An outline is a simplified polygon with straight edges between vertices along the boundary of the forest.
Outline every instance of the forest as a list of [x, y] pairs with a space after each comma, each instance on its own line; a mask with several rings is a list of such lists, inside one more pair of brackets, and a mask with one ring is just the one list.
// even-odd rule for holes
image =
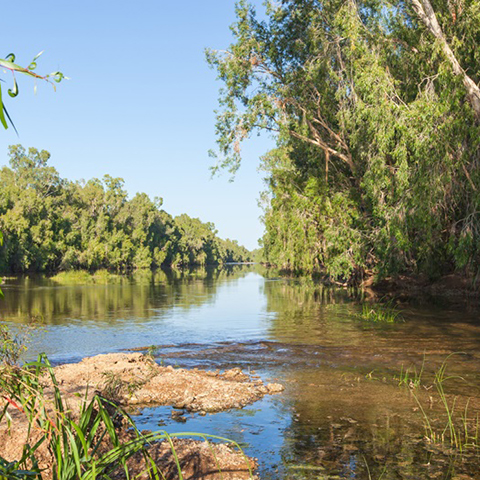
[[161, 198], [150, 199], [145, 193], [137, 193], [133, 198], [129, 199], [122, 179], [105, 175], [101, 180], [95, 178], [85, 182], [74, 182], [61, 178], [55, 168], [48, 165], [50, 153], [16, 145], [9, 148], [10, 167], [3, 167], [0, 172], [0, 229], [3, 233], [4, 244], [0, 252], [0, 271], [4, 273], [53, 272], [75, 269], [84, 269], [92, 271], [102, 268], [118, 272], [127, 272], [133, 269], [156, 268], [163, 266], [181, 267], [197, 265], [201, 266], [250, 261], [250, 253], [236, 241], [219, 239], [214, 224], [202, 222], [185, 214], [173, 217], [163, 210]]
[[306, 0], [267, 2], [267, 10], [259, 15], [248, 1], [237, 2], [236, 22], [231, 26], [235, 41], [227, 50], [207, 50], [207, 59], [223, 83], [217, 115], [217, 169], [228, 169], [233, 175], [241, 163], [241, 143], [256, 131], [270, 132], [276, 140], [276, 147], [261, 159], [268, 189], [263, 194], [265, 232], [263, 243], [265, 261], [294, 272], [323, 272], [335, 279], [381, 278], [397, 274], [421, 275], [433, 279], [452, 273], [475, 280], [480, 272], [480, 49], [480, 3], [472, 0], [346, 0]]

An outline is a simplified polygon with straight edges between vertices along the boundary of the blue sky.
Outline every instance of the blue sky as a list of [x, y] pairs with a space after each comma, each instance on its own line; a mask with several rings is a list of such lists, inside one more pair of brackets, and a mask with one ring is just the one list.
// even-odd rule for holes
[[[74, 180], [110, 175], [124, 178], [127, 191], [132, 195], [139, 191], [164, 198], [164, 209], [174, 215], [185, 212], [204, 221], [214, 222], [221, 236], [236, 239], [249, 248], [255, 248], [263, 230], [257, 200], [263, 187], [261, 174], [257, 172], [260, 156], [272, 147], [272, 140], [265, 135], [253, 138], [244, 145], [244, 161], [234, 183], [228, 183], [228, 173], [211, 179], [208, 167], [213, 163], [206, 152], [215, 145], [214, 114], [220, 84], [204, 60], [205, 47], [225, 49], [231, 41], [229, 26], [234, 20], [234, 0], [186, 0], [179, 2], [160, 0], [114, 1], [16, 1], [9, 5], [2, 31], [5, 40], [0, 57], [15, 52], [17, 64], [27, 65], [39, 51], [46, 50], [38, 62], [38, 74], [60, 70], [72, 79], [60, 84], [55, 94], [50, 85], [38, 83], [38, 92], [34, 96], [32, 79], [18, 77], [20, 93], [16, 99], [6, 98], [6, 105], [19, 131], [19, 138], [12, 129], [0, 132], [0, 157], [2, 165], [8, 163], [7, 146], [15, 143], [47, 150], [52, 154], [50, 163], [58, 169], [62, 177]], [[8, 82], [10, 74], [1, 76]]]

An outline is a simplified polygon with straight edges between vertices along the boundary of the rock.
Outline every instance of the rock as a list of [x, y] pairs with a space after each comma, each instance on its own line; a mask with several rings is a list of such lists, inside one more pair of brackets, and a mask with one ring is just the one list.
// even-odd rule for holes
[[270, 383], [266, 385], [267, 390], [269, 394], [274, 394], [282, 392], [284, 389], [283, 385], [276, 383]]
[[259, 378], [254, 380], [237, 367], [226, 371], [220, 375], [218, 371], [207, 371], [199, 369], [190, 370], [182, 368], [176, 369], [172, 366], [162, 367], [140, 353], [131, 354], [108, 354], [84, 359], [81, 363], [60, 366], [54, 369], [63, 394], [81, 399], [87, 390], [90, 397], [96, 389], [102, 393], [112, 389], [112, 383], [115, 388], [115, 399], [126, 406], [157, 405], [166, 405], [189, 411], [218, 412], [233, 408], [241, 408], [258, 400], [264, 395], [282, 392], [284, 387], [274, 382], [265, 386]]
[[237, 367], [229, 370], [226, 370], [223, 375], [223, 377], [227, 379], [236, 377], [243, 374], [242, 370], [241, 369]]

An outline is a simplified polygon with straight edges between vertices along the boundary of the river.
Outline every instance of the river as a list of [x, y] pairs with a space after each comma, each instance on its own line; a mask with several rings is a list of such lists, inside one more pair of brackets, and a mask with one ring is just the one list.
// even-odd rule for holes
[[[241, 444], [247, 454], [258, 458], [260, 478], [273, 479], [468, 479], [480, 478], [479, 444], [480, 440], [480, 312], [466, 301], [453, 304], [441, 301], [395, 306], [397, 316], [394, 322], [368, 320], [362, 317], [365, 308], [358, 292], [324, 287], [309, 279], [286, 279], [257, 266], [232, 266], [222, 269], [138, 273], [130, 277], [116, 277], [104, 282], [83, 284], [59, 283], [45, 277], [5, 278], [2, 287], [5, 297], [0, 303], [1, 319], [15, 330], [34, 320], [38, 325], [28, 339], [27, 359], [45, 351], [54, 363], [72, 362], [94, 354], [148, 348], [160, 364], [221, 370], [237, 366], [261, 376], [266, 381], [282, 382], [286, 388], [282, 394], [268, 397], [244, 409], [203, 416], [187, 415], [187, 423], [178, 423], [170, 417], [170, 407], [142, 409], [135, 418], [140, 429], [165, 429], [170, 432], [195, 431], [228, 437]], [[446, 405], [454, 422], [449, 427]], [[443, 383], [438, 376], [446, 365]], [[443, 398], [437, 391], [440, 385], [445, 389]], [[379, 310], [377, 305], [368, 305], [367, 309]]]

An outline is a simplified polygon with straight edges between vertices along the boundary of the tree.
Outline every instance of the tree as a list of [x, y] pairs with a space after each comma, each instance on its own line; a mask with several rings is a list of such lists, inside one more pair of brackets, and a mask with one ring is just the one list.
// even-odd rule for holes
[[48, 164], [50, 153], [32, 148], [26, 150], [21, 145], [10, 146], [10, 168], [4, 166], [0, 171], [0, 230], [5, 234], [5, 245], [0, 252], [0, 271], [25, 272], [69, 270], [81, 268], [91, 270], [104, 268], [120, 272], [171, 265], [180, 266], [218, 264], [248, 258], [248, 251], [233, 241], [219, 239], [213, 223], [204, 223], [185, 214], [174, 218], [162, 209], [162, 198], [151, 199], [144, 193], [139, 193], [129, 200], [123, 179], [105, 175], [102, 180], [92, 179], [86, 182], [72, 182], [61, 178], [56, 170]]
[[[439, 42], [446, 57], [451, 64], [454, 74], [461, 76], [465, 88], [468, 93], [468, 97], [478, 121], [480, 121], [480, 89], [477, 85], [462, 67], [451, 48], [440, 26], [432, 6], [429, 0], [411, 0], [412, 5], [420, 19]], [[453, 20], [456, 21], [456, 14], [455, 12]]]
[[292, 270], [322, 270], [336, 278], [358, 277], [372, 271], [384, 276], [400, 272], [424, 273], [434, 276], [456, 271], [475, 276], [480, 267], [479, 168], [480, 159], [477, 96], [479, 79], [480, 7], [479, 1], [375, 0], [288, 0], [267, 3], [264, 20], [258, 20], [255, 10], [246, 0], [240, 0], [236, 6], [237, 22], [231, 27], [236, 41], [225, 51], [207, 51], [207, 58], [225, 85], [220, 94], [217, 121], [219, 165], [234, 173], [240, 164], [241, 142], [258, 129], [273, 132], [277, 139], [277, 148], [264, 157], [262, 164], [267, 176], [264, 249], [266, 260]]

